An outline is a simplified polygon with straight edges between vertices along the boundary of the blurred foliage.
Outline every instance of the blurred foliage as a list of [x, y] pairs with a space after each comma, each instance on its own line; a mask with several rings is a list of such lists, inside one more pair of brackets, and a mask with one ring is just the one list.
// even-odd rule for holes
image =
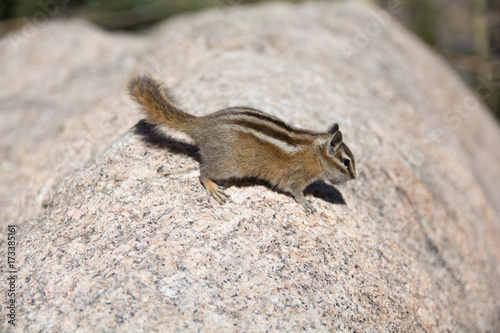
[[[491, 108], [495, 114], [500, 120], [500, 1], [494, 0], [396, 0], [405, 6], [405, 10], [396, 16], [408, 29], [414, 32], [446, 58], [459, 75], [473, 90], [478, 98]], [[373, 0], [383, 8], [387, 8], [393, 0]]]
[[31, 17], [44, 12], [48, 17], [73, 16], [85, 17], [105, 28], [112, 29], [135, 29], [143, 27], [144, 24], [150, 24], [179, 13], [199, 10], [212, 7], [226, 8], [249, 3], [265, 2], [267, 0], [0, 0], [1, 5], [0, 7], [2, 18], [15, 17]]
[[[403, 11], [395, 15], [408, 29], [414, 32], [446, 58], [464, 80], [477, 93], [478, 89], [492, 93], [480, 97], [500, 119], [500, 0], [365, 0], [387, 9], [395, 2], [403, 7]], [[178, 13], [195, 11], [207, 8], [229, 8], [244, 4], [271, 1], [269, 0], [0, 0], [0, 18], [4, 23], [0, 25], [0, 33], [19, 27], [19, 17], [34, 18], [38, 16], [51, 18], [73, 16], [86, 18], [107, 29], [134, 30], [143, 28]], [[285, 0], [289, 2], [299, 2], [302, 0]]]
[[[406, 26], [409, 29], [415, 33], [426, 42], [431, 45], [435, 45], [437, 41], [435, 34], [439, 18], [438, 11], [438, 2], [430, 0], [398, 0], [398, 3], [402, 5], [403, 10], [397, 14], [398, 19], [402, 21]], [[374, 0], [373, 2], [377, 4], [382, 8], [388, 9], [395, 0]]]

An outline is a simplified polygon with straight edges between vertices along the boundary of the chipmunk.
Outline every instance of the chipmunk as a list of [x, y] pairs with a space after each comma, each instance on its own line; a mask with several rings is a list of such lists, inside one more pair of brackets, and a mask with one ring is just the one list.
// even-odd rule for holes
[[148, 76], [139, 76], [129, 81], [128, 90], [133, 100], [140, 104], [148, 122], [155, 125], [161, 124], [185, 133], [192, 138], [199, 149], [200, 159], [200, 180], [208, 195], [208, 200], [212, 197], [221, 205], [229, 198], [215, 182], [235, 179], [254, 178], [266, 181], [276, 188], [288, 193], [309, 212], [314, 213], [315, 209], [305, 198], [303, 192], [306, 187], [316, 180], [323, 180], [337, 185], [356, 178], [355, 163], [353, 155], [348, 147], [343, 143], [343, 136], [337, 123], [332, 124], [326, 132], [316, 132], [294, 128], [279, 119], [264, 112], [248, 107], [232, 107], [204, 116], [194, 116], [182, 110], [174, 104], [166, 89], [159, 83]]

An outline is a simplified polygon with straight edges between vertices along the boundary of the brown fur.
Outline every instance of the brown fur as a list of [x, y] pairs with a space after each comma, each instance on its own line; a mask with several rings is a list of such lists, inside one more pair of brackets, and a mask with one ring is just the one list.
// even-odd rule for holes
[[277, 118], [258, 110], [245, 107], [239, 107], [222, 110], [206, 116], [198, 117], [189, 114], [175, 106], [167, 91], [158, 82], [147, 76], [139, 76], [129, 83], [129, 92], [133, 99], [142, 106], [142, 110], [147, 116], [148, 121], [154, 124], [162, 124], [183, 132], [192, 137], [199, 149], [201, 158], [200, 179], [210, 197], [222, 204], [227, 197], [214, 182], [249, 177], [264, 180], [281, 190], [288, 192], [309, 212], [315, 209], [304, 199], [303, 190], [315, 180], [325, 180], [338, 184], [356, 178], [355, 163], [351, 151], [343, 142], [342, 134], [335, 123], [327, 132], [316, 132], [294, 128]]

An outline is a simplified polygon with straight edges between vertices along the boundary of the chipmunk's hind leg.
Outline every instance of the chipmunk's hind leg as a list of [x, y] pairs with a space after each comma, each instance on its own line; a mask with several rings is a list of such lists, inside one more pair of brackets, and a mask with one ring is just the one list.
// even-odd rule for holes
[[212, 196], [218, 203], [222, 205], [223, 204], [229, 199], [229, 196], [222, 190], [220, 186], [215, 183], [211, 180], [203, 176], [200, 176], [200, 180], [207, 192], [208, 198], [208, 202]]

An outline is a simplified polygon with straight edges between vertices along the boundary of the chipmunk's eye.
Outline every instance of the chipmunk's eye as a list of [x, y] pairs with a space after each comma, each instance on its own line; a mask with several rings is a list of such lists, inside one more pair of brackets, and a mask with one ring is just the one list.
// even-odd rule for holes
[[349, 169], [350, 165], [350, 162], [352, 162], [348, 159], [343, 159], [342, 162], [347, 169]]

